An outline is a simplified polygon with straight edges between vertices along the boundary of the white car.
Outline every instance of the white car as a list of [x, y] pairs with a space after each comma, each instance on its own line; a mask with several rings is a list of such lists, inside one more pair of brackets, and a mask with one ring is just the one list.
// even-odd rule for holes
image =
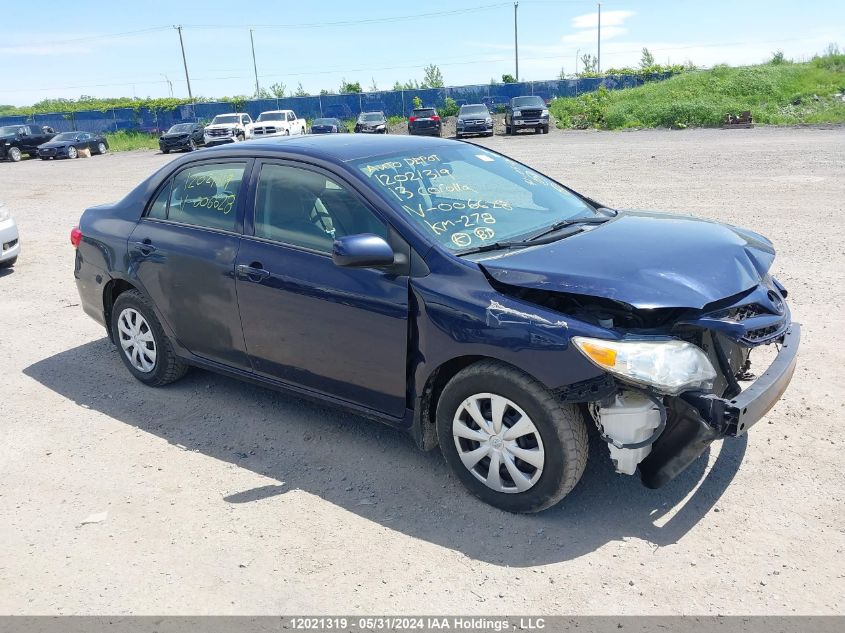
[[204, 128], [204, 141], [206, 146], [210, 146], [227, 143], [243, 141], [252, 137], [252, 133], [251, 129], [252, 119], [248, 114], [240, 113], [228, 113], [215, 116], [209, 125]]
[[5, 268], [12, 267], [15, 263], [20, 252], [20, 247], [18, 229], [16, 224], [9, 211], [2, 202], [0, 205], [0, 268]]
[[252, 138], [261, 138], [271, 136], [304, 135], [306, 132], [306, 123], [305, 119], [298, 118], [293, 110], [278, 110], [262, 112], [254, 123], [250, 126]]

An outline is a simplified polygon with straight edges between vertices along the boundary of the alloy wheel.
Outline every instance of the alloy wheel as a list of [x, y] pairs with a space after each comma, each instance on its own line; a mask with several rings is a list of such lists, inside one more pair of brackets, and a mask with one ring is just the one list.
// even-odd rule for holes
[[520, 493], [529, 490], [539, 479], [543, 470], [545, 454], [542, 440], [538, 430], [530, 418], [516, 403], [500, 395], [489, 393], [478, 393], [467, 398], [458, 408], [452, 421], [452, 434], [459, 457], [466, 468], [480, 481], [493, 490], [505, 493]]
[[106, 145], [104, 143], [100, 142], [98, 145], [98, 153], [101, 154], [105, 154], [107, 151]]
[[73, 159], [77, 158], [78, 154], [78, 153], [75, 147], [71, 146], [70, 146], [67, 151], [68, 155], [69, 158]]
[[120, 344], [124, 353], [132, 366], [137, 370], [143, 373], [149, 373], [154, 369], [157, 357], [155, 340], [149, 325], [141, 313], [132, 308], [126, 308], [119, 314], [117, 327], [119, 332]]

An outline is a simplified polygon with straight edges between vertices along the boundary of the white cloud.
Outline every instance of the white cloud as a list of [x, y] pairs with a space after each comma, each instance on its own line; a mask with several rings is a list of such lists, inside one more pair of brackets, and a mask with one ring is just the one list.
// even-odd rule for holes
[[[622, 24], [629, 18], [636, 14], [635, 12], [627, 10], [611, 10], [602, 12], [601, 19], [602, 27], [609, 26], [617, 26]], [[596, 12], [573, 17], [571, 27], [576, 29], [597, 28], [598, 24], [598, 16]]]
[[[563, 36], [561, 39], [564, 43], [572, 44], [593, 43], [597, 42], [598, 32], [598, 28], [593, 29], [581, 30], [571, 34]], [[628, 32], [627, 28], [616, 26], [602, 27], [601, 32], [603, 42], [615, 38]]]

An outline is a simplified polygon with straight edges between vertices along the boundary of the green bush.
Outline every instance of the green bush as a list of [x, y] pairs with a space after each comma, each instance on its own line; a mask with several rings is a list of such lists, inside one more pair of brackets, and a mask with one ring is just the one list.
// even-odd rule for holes
[[105, 134], [111, 151], [126, 151], [148, 149], [159, 149], [158, 136], [143, 132], [133, 132], [123, 130]]
[[756, 122], [767, 124], [784, 124], [845, 122], [845, 103], [832, 95], [845, 89], [845, 55], [833, 54], [816, 58], [808, 63], [770, 63], [754, 66], [733, 68], [719, 65], [708, 71], [685, 72], [660, 82], [651, 82], [636, 88], [610, 91], [602, 89], [573, 98], [554, 99], [550, 108], [559, 127], [617, 129], [636, 127], [665, 127], [669, 128], [721, 126], [726, 113], [737, 114], [748, 109]]

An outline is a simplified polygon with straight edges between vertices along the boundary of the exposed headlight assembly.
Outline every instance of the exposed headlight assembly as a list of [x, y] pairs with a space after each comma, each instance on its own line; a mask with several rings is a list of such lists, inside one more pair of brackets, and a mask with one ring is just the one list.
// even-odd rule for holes
[[549, 116], [549, 110], [547, 109], [543, 109], [540, 115], [544, 117]]
[[660, 340], [625, 340], [615, 341], [576, 336], [572, 339], [577, 348], [596, 366], [629, 382], [654, 387], [658, 392], [670, 395], [676, 395], [688, 389], [711, 389], [716, 372], [704, 352], [693, 344], [674, 339]]

